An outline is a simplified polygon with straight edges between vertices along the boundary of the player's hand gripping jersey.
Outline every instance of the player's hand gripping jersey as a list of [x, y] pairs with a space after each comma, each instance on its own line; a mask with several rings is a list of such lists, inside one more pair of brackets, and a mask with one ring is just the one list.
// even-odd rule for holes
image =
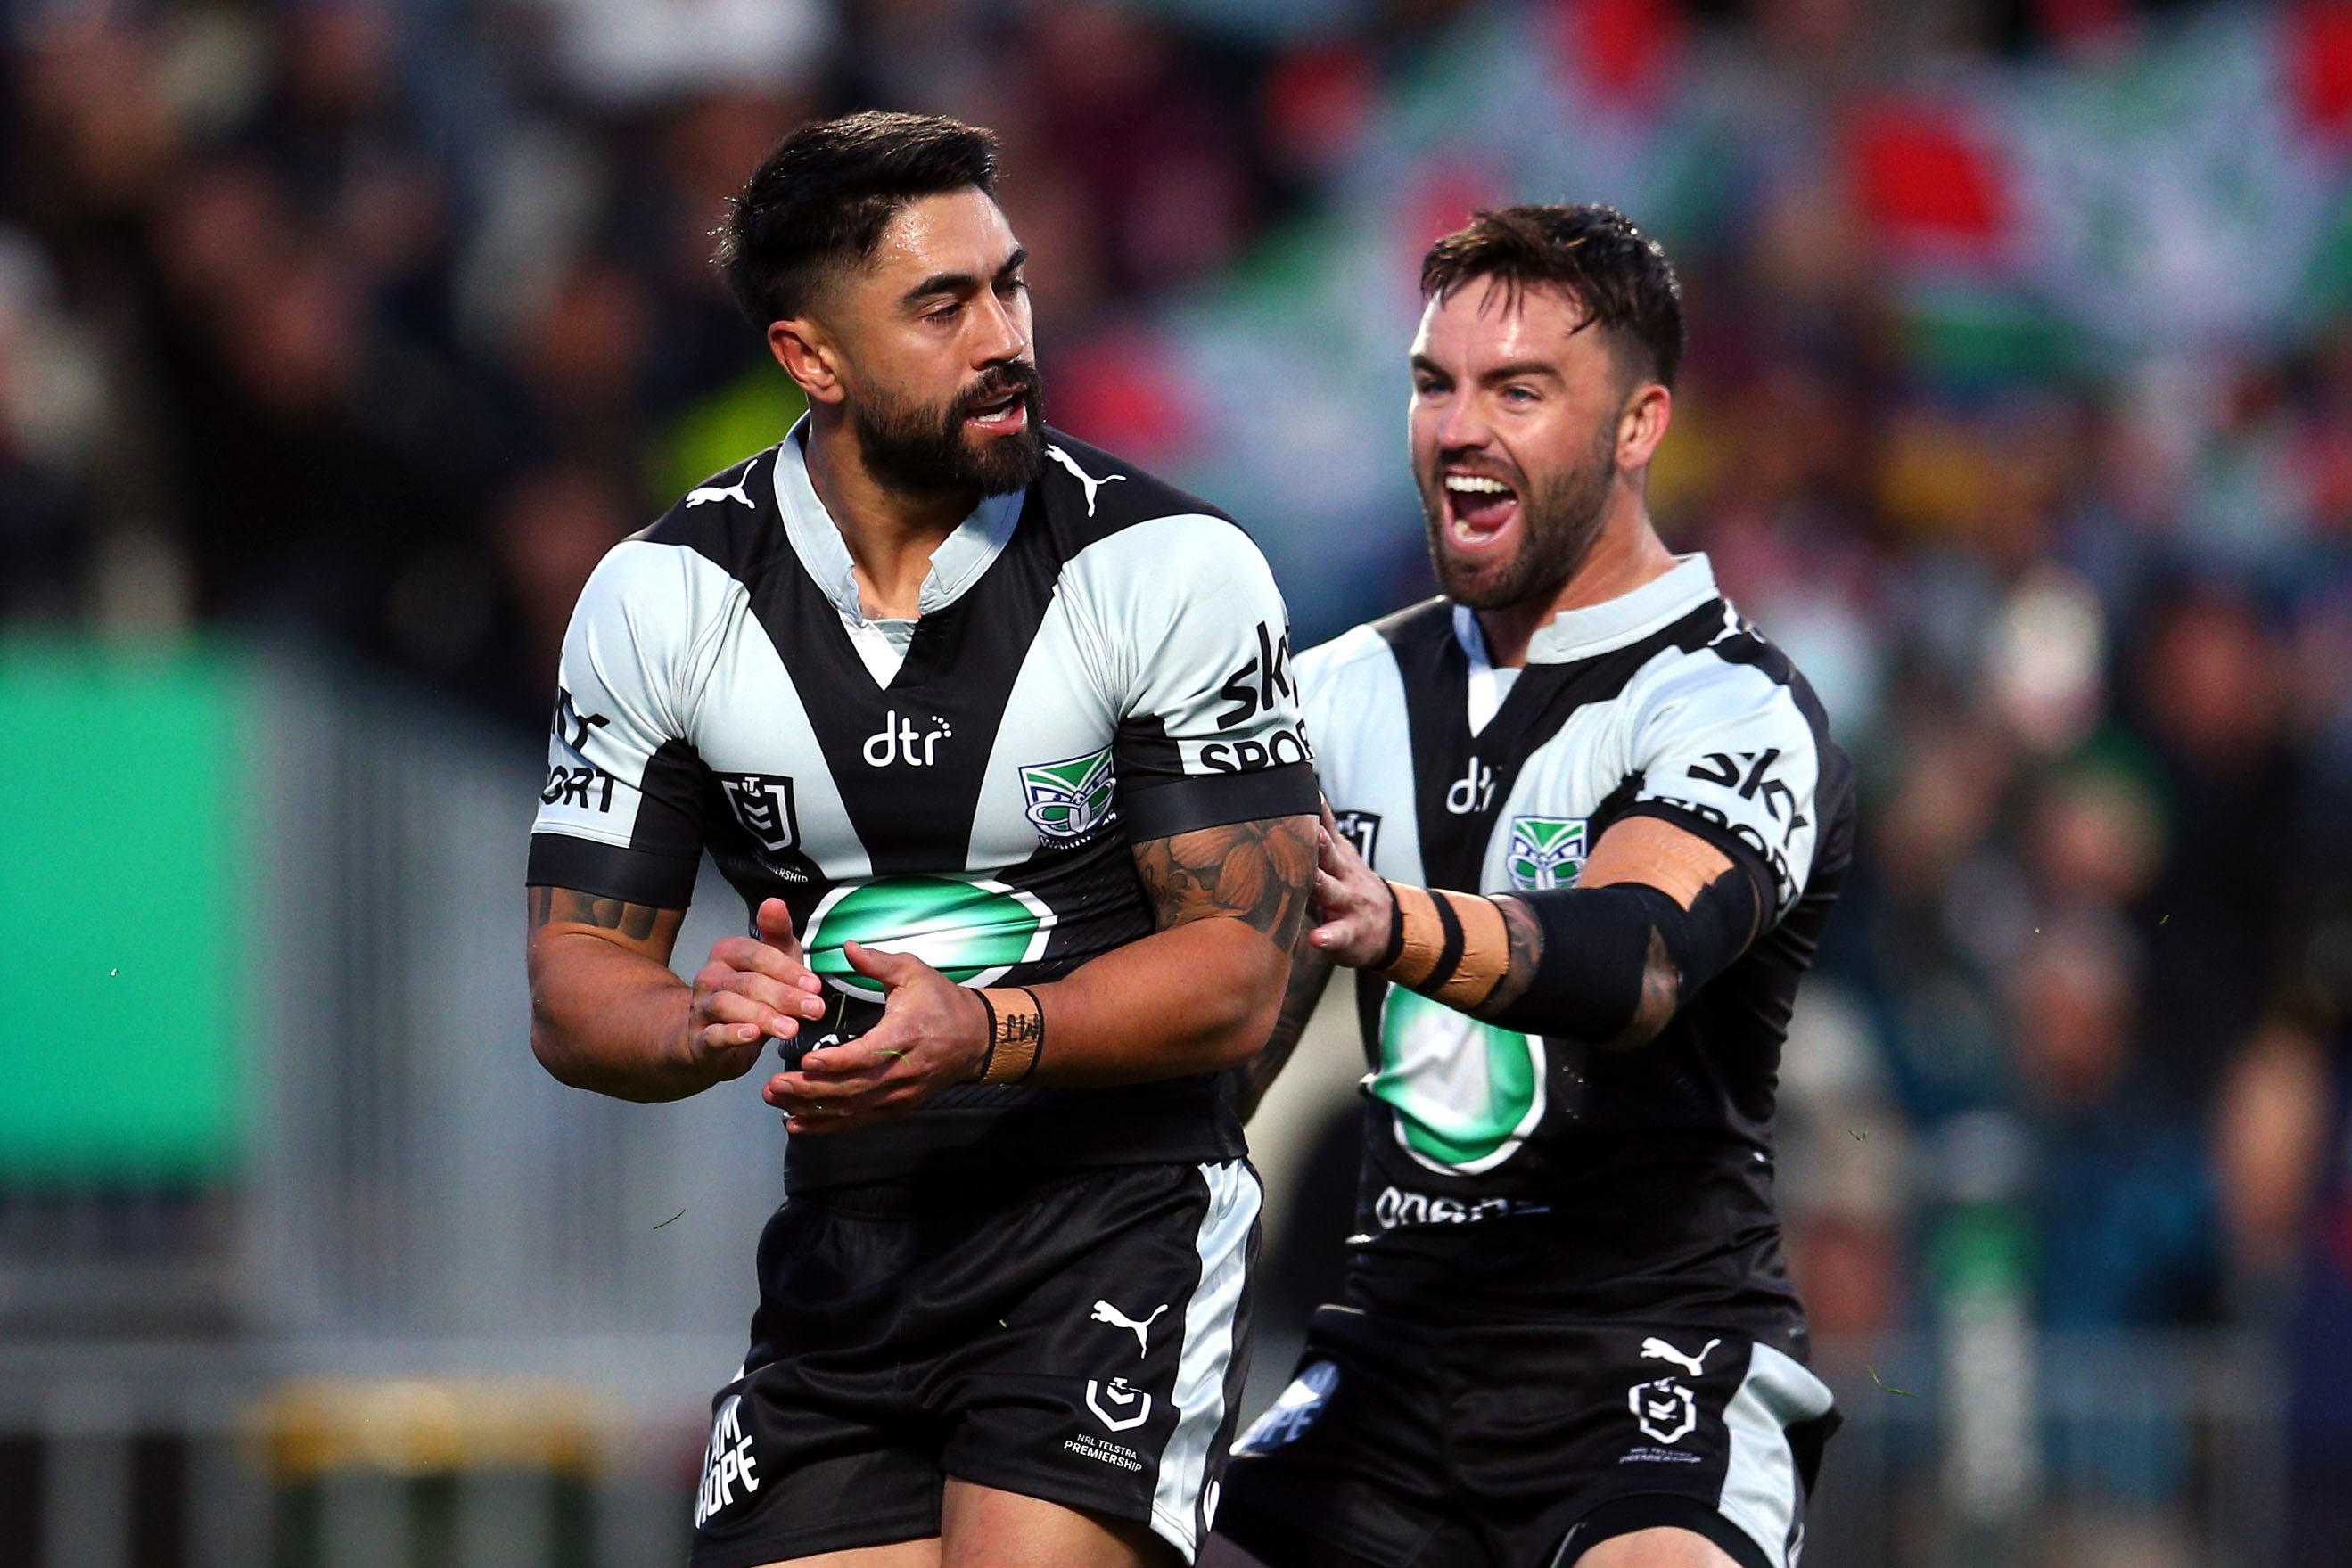
[[1405, 883], [1495, 894], [1570, 886], [1591, 845], [1624, 816], [1654, 814], [1714, 843], [1756, 882], [1767, 925], [1745, 954], [1688, 1001], [1655, 1040], [1625, 1052], [1492, 1027], [1360, 970], [1358, 1003], [1371, 1069], [1351, 1301], [1415, 1313], [1530, 1309], [1567, 1317], [1699, 1315], [1793, 1347], [1802, 1343], [1802, 1314], [1783, 1268], [1770, 1197], [1774, 1082], [1793, 997], [1850, 857], [1852, 774], [1803, 679], [1719, 597], [1705, 557], [1695, 557], [1629, 596], [1562, 614], [1537, 633], [1522, 672], [1489, 668], [1475, 615], [1440, 600], [1412, 608], [1301, 655], [1298, 674], [1323, 786], [1344, 830], [1382, 875]]
[[[657, 907], [685, 907], [705, 848], [750, 906], [782, 896], [835, 1006], [792, 1051], [860, 1033], [879, 1018], [882, 996], [842, 955], [848, 940], [916, 955], [954, 980], [977, 986], [1046, 981], [1155, 929], [1129, 846], [1206, 827], [1315, 810], [1317, 799], [1288, 674], [1285, 611], [1262, 557], [1229, 518], [1107, 454], [1051, 432], [1042, 478], [1025, 490], [988, 501], [936, 551], [913, 623], [864, 621], [846, 547], [811, 485], [799, 432], [695, 489], [651, 528], [614, 548], [586, 587], [569, 632], [529, 880]], [[1243, 1152], [1238, 1129], [1207, 1075], [1116, 1089], [954, 1088], [887, 1126], [792, 1141], [787, 1173], [793, 1190], [897, 1178], [956, 1159], [1066, 1166], [1229, 1159]]]

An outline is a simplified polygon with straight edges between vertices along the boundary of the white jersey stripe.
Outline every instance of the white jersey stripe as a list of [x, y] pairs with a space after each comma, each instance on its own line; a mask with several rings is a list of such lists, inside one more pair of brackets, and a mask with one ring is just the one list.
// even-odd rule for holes
[[1211, 1197], [1195, 1241], [1202, 1273], [1185, 1310], [1183, 1340], [1172, 1396], [1180, 1416], [1159, 1463], [1152, 1508], [1154, 1530], [1191, 1561], [1206, 1523], [1202, 1495], [1210, 1453], [1226, 1416], [1225, 1382], [1234, 1357], [1241, 1352], [1235, 1331], [1252, 1239], [1262, 1204], [1262, 1191], [1255, 1172], [1244, 1160], [1200, 1165]]
[[1759, 1342], [1752, 1346], [1748, 1370], [1724, 1413], [1730, 1440], [1728, 1464], [1717, 1509], [1753, 1538], [1775, 1568], [1796, 1568], [1790, 1536], [1800, 1503], [1800, 1484], [1786, 1427], [1826, 1414], [1833, 1405], [1831, 1391], [1808, 1368], [1772, 1346]]

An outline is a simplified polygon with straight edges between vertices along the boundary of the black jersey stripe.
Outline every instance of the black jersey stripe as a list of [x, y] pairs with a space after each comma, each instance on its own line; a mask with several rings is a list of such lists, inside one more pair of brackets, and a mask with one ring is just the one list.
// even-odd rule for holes
[[1737, 634], [1716, 641], [1709, 648], [1727, 662], [1754, 667], [1789, 691], [1812, 737], [1819, 768], [1814, 793], [1818, 821], [1812, 872], [1842, 872], [1852, 855], [1857, 791], [1855, 767], [1850, 756], [1832, 740], [1828, 717], [1816, 692], [1780, 648], [1743, 627]]
[[646, 542], [680, 546], [695, 550], [739, 582], [748, 585], [779, 564], [793, 559], [774, 500], [774, 469], [779, 448], [770, 447], [715, 476], [693, 492], [734, 490], [750, 502], [748, 506], [684, 500], [633, 538]]
[[751, 606], [798, 692], [853, 826], [876, 874], [936, 873], [963, 867], [986, 766], [1012, 691], [1050, 604], [1060, 559], [1050, 533], [1037, 518], [1044, 498], [1034, 490], [1009, 542], [975, 584], [953, 602], [921, 616], [902, 664], [887, 686], [877, 685], [833, 603], [793, 554], [788, 568], [761, 573], [751, 586]]

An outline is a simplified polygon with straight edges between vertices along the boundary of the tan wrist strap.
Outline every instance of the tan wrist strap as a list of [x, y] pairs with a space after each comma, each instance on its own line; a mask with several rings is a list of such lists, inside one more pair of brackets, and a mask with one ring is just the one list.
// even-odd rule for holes
[[1042, 1054], [1045, 1029], [1042, 1009], [1034, 993], [1025, 987], [980, 988], [978, 994], [989, 1011], [991, 1022], [990, 1050], [974, 1082], [985, 1084], [1018, 1083], [1033, 1073]]
[[1469, 1010], [1482, 1004], [1502, 980], [1509, 963], [1508, 932], [1502, 912], [1494, 902], [1482, 896], [1390, 883], [1399, 921], [1398, 956], [1380, 971], [1392, 981], [1458, 1009]]

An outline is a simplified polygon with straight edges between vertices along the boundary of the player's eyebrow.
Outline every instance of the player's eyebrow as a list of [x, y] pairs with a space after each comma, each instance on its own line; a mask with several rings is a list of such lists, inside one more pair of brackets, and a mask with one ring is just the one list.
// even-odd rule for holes
[[[936, 296], [962, 296], [977, 291], [982, 281], [974, 274], [964, 272], [945, 272], [930, 275], [902, 295], [902, 305], [911, 307]], [[993, 275], [992, 282], [1003, 282], [1018, 271], [1028, 259], [1026, 248], [1016, 248]]]
[[1528, 360], [1507, 362], [1490, 368], [1482, 372], [1479, 379], [1487, 385], [1522, 377], [1542, 377], [1557, 381], [1561, 379], [1558, 367], [1547, 361]]

